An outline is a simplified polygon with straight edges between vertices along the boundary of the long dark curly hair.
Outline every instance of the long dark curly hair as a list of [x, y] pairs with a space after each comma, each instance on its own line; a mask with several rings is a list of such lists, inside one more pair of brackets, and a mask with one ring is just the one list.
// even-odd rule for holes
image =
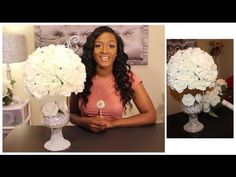
[[86, 68], [87, 76], [85, 84], [85, 87], [83, 91], [80, 95], [82, 98], [82, 103], [85, 107], [88, 102], [88, 97], [91, 93], [90, 89], [93, 84], [92, 82], [92, 78], [96, 75], [96, 66], [97, 64], [94, 59], [93, 54], [95, 43], [95, 41], [102, 33], [107, 32], [114, 34], [117, 42], [117, 56], [113, 64], [113, 72], [112, 70], [115, 80], [115, 87], [116, 91], [119, 91], [121, 96], [121, 101], [126, 111], [127, 107], [126, 108], [127, 103], [132, 109], [132, 106], [130, 102], [134, 91], [131, 86], [132, 86], [133, 78], [133, 73], [131, 72], [131, 68], [129, 64], [127, 64], [128, 56], [124, 51], [124, 44], [122, 38], [111, 28], [107, 26], [101, 26], [97, 28], [88, 36], [86, 43], [83, 46], [83, 54], [81, 57], [84, 64]]

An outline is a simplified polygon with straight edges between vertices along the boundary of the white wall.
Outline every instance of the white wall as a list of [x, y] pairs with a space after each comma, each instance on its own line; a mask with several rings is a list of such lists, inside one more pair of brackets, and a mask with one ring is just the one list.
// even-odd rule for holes
[[[143, 81], [143, 83], [153, 102], [157, 113], [157, 122], [163, 122], [164, 120], [164, 75], [164, 42], [164, 25], [150, 25], [149, 28], [149, 44], [148, 61], [148, 65], [132, 65], [132, 69]], [[15, 25], [7, 24], [9, 25], [3, 25], [3, 34], [22, 34], [26, 36], [28, 49], [28, 55], [34, 51], [34, 25], [13, 24]], [[29, 98], [29, 95], [24, 91], [23, 84], [23, 63], [18, 63], [16, 64], [11, 64], [12, 73], [12, 78], [16, 80], [15, 87], [13, 91], [15, 95], [21, 97], [22, 99]], [[40, 103], [37, 99], [30, 97], [30, 101], [32, 112], [32, 121], [31, 119], [33, 125], [41, 125], [40, 114]], [[128, 113], [128, 115], [136, 114], [138, 111], [135, 109]], [[3, 69], [3, 77], [6, 77], [6, 72], [4, 64]]]

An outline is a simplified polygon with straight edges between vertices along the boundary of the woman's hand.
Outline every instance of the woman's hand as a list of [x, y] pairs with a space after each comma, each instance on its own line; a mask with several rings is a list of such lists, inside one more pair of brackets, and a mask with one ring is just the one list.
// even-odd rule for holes
[[74, 125], [79, 125], [88, 129], [93, 132], [100, 132], [105, 130], [109, 128], [113, 128], [114, 127], [114, 123], [116, 119], [114, 118], [104, 118], [103, 116], [99, 116], [99, 115], [95, 117], [80, 117], [76, 114], [72, 114], [74, 113], [70, 114], [70, 119], [71, 123], [76, 124]]
[[114, 120], [115, 122], [116, 118], [102, 118], [100, 119], [104, 122], [102, 123], [105, 123], [107, 130], [109, 128], [113, 128], [114, 126]]
[[89, 120], [87, 123], [87, 128], [93, 132], [99, 132], [104, 131], [107, 127], [107, 126], [104, 120], [102, 119], [104, 118], [96, 117], [91, 117], [93, 118], [88, 118]]
[[98, 116], [97, 117], [91, 118], [91, 121], [89, 125], [89, 129], [94, 132], [98, 132], [102, 131], [106, 129], [113, 128], [114, 126], [114, 124], [115, 118], [106, 118]]

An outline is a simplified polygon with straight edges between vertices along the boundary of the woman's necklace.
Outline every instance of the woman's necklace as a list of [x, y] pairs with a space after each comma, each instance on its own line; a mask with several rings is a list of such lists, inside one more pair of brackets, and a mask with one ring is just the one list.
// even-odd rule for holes
[[99, 98], [99, 99], [96, 103], [96, 107], [99, 109], [99, 113], [100, 117], [104, 117], [102, 115], [102, 109], [105, 108], [106, 104], [104, 100], [102, 98], [102, 92], [101, 91], [102, 89], [103, 93], [105, 89], [103, 89], [107, 87], [107, 83], [109, 83], [109, 80], [107, 81], [103, 84], [103, 88], [100, 90], [101, 89], [99, 89], [95, 87], [94, 88], [94, 89], [96, 93]]
[[102, 114], [102, 110], [105, 106], [106, 105], [104, 100], [102, 99], [101, 98], [100, 94], [99, 94], [97, 89], [95, 87], [95, 90], [97, 94], [100, 99], [96, 102], [96, 105], [99, 110], [99, 116], [102, 117], [103, 117]]
[[105, 101], [101, 99], [99, 100], [98, 100], [96, 104], [97, 108], [101, 109], [105, 107]]

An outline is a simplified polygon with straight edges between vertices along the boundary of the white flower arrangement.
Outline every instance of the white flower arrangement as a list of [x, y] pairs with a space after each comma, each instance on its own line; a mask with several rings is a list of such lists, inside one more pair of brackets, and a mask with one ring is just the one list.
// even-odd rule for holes
[[186, 88], [191, 90], [195, 89], [203, 91], [213, 83], [214, 83], [218, 74], [217, 67], [212, 57], [206, 52], [205, 52], [199, 48], [187, 48], [189, 49], [182, 50], [178, 50], [170, 59], [167, 66], [167, 76], [168, 84], [171, 88], [171, 89], [175, 90], [179, 93], [183, 92]]
[[188, 107], [194, 105], [194, 103], [199, 103], [203, 105], [203, 111], [214, 117], [218, 117], [218, 116], [214, 111], [215, 108], [217, 108], [217, 106], [223, 105], [229, 108], [229, 109], [233, 109], [233, 105], [231, 104], [227, 101], [225, 99], [228, 95], [227, 83], [222, 79], [217, 79], [215, 83], [210, 85], [208, 89], [208, 90], [205, 91], [203, 95], [199, 94], [196, 94], [195, 98], [192, 94], [184, 94], [182, 100], [183, 105], [188, 106]]
[[[203, 111], [210, 114], [210, 115], [214, 117], [218, 117], [213, 110], [215, 108], [223, 102], [224, 100], [228, 95], [227, 83], [222, 79], [217, 79], [214, 85], [211, 85], [213, 86], [208, 89], [210, 90], [205, 91], [205, 94], [203, 96], [203, 101], [202, 99], [203, 107]], [[226, 103], [226, 100], [225, 101]]]
[[[218, 74], [217, 67], [212, 57], [208, 53], [204, 51], [199, 48], [193, 48], [189, 48], [184, 50], [178, 50], [170, 59], [167, 65], [167, 80], [168, 84], [171, 88], [179, 93], [181, 93], [185, 91], [194, 90], [198, 92], [202, 92], [203, 93], [206, 89], [214, 84]], [[203, 99], [201, 94], [199, 93], [194, 96], [189, 93], [183, 95], [182, 100], [183, 105], [189, 107], [197, 103], [201, 104]]]
[[[37, 48], [28, 58], [25, 65], [24, 78], [24, 85], [26, 90], [33, 96], [41, 100], [45, 96], [70, 96], [72, 92], [78, 93], [83, 91], [84, 87], [84, 83], [86, 78], [86, 72], [84, 64], [81, 62], [81, 58], [71, 49], [67, 48], [63, 45], [50, 45], [45, 47]], [[56, 102], [52, 102], [44, 105], [44, 107], [42, 108], [44, 115], [51, 116], [55, 115], [60, 109], [63, 112], [60, 105]], [[46, 106], [50, 107], [53, 110], [47, 110]]]

